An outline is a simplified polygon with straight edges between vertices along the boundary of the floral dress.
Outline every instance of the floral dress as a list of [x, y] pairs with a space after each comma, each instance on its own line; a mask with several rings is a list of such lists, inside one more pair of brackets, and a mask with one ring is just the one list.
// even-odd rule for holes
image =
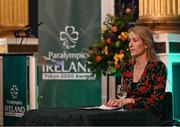
[[127, 97], [136, 99], [135, 100], [135, 104], [133, 105], [127, 105], [126, 108], [133, 109], [133, 108], [137, 108], [146, 109], [150, 111], [156, 116], [160, 118], [161, 118], [161, 103], [164, 97], [166, 84], [167, 74], [167, 72], [166, 67], [164, 63], [159, 61], [160, 62], [151, 62], [149, 61], [146, 66], [138, 82], [133, 83], [133, 74], [134, 66], [135, 62], [126, 63], [122, 68], [122, 70], [123, 84], [127, 86], [129, 91]]

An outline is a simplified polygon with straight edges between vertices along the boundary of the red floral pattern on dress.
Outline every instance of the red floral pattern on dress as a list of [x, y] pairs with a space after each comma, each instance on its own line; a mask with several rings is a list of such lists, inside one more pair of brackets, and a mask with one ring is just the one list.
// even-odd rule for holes
[[148, 80], [145, 80], [144, 85], [147, 86], [148, 84]]
[[146, 87], [144, 86], [142, 86], [137, 90], [142, 94], [146, 91]]
[[159, 85], [158, 83], [155, 87], [155, 89], [161, 89], [163, 87], [161, 83]]
[[149, 111], [149, 107], [146, 105], [144, 105], [144, 109], [148, 109]]
[[155, 75], [153, 72], [152, 77], [152, 81], [154, 79]]
[[132, 73], [130, 72], [124, 72], [123, 75], [127, 77], [132, 77]]
[[129, 107], [133, 108], [140, 108], [147, 109], [152, 112], [155, 116], [160, 117], [161, 117], [161, 103], [164, 97], [166, 84], [167, 74], [167, 72], [165, 64], [161, 62], [151, 62], [149, 61], [146, 66], [143, 73], [142, 73], [141, 77], [137, 83], [136, 83], [135, 87], [136, 88], [132, 87], [133, 81], [133, 71], [135, 62], [126, 63], [122, 68], [123, 84], [128, 84], [129, 90], [128, 98], [129, 97], [131, 97], [135, 99], [135, 104], [133, 107], [131, 106]]
[[151, 105], [155, 105], [154, 100], [153, 98], [147, 98], [147, 102]]

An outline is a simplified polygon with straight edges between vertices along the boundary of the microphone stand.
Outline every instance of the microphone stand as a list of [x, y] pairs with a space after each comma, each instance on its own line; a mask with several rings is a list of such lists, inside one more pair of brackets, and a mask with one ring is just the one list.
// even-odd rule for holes
[[[21, 50], [22, 44], [25, 36], [26, 37], [31, 37], [29, 36], [34, 35], [35, 36], [33, 32], [33, 31], [41, 25], [44, 23], [42, 22], [41, 22], [37, 24], [32, 26], [33, 25], [28, 24], [30, 25], [27, 25], [20, 29], [15, 31], [14, 34], [15, 37], [17, 38], [21, 37], [21, 40], [19, 46], [17, 50], [17, 52], [20, 52]], [[24, 33], [24, 35], [20, 35], [20, 33]]]
[[20, 44], [19, 44], [17, 52], [20, 52], [21, 50], [22, 43], [24, 39], [24, 36], [22, 36]]

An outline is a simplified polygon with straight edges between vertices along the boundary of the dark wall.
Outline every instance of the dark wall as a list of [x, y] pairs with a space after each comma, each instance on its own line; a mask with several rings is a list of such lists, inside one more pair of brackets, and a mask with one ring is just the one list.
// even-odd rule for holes
[[132, 5], [133, 3], [135, 8], [134, 17], [134, 21], [136, 21], [138, 19], [139, 15], [139, 6], [138, 8], [139, 2], [138, 1], [140, 0], [115, 0], [115, 15], [119, 16], [119, 15], [122, 10], [122, 6], [124, 6], [124, 8], [128, 8], [127, 7]]

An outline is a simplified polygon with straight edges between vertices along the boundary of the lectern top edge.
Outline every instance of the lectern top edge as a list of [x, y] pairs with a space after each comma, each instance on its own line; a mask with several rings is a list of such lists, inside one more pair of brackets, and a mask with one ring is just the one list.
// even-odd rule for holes
[[33, 56], [34, 53], [30, 53], [22, 52], [12, 52], [10, 53], [0, 53], [0, 56]]

